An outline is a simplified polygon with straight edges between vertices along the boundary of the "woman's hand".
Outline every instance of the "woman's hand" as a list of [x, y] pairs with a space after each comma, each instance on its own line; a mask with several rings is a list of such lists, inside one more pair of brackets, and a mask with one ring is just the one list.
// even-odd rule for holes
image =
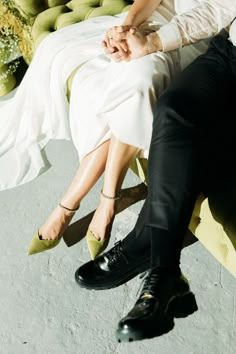
[[125, 33], [127, 33], [131, 27], [130, 25], [123, 25], [119, 26], [115, 26], [107, 31], [105, 37], [104, 42], [103, 40], [102, 45], [104, 48], [105, 53], [111, 56], [114, 61], [119, 61], [127, 59], [128, 48], [127, 43], [125, 39]]
[[122, 49], [127, 51], [127, 46], [125, 42], [124, 41], [124, 37], [125, 33], [129, 31], [132, 26], [130, 25], [123, 25], [119, 26], [115, 26], [110, 29], [106, 32], [105, 38], [103, 42], [104, 43], [105, 42], [106, 47], [109, 48], [114, 48], [114, 46], [115, 44], [120, 45]]

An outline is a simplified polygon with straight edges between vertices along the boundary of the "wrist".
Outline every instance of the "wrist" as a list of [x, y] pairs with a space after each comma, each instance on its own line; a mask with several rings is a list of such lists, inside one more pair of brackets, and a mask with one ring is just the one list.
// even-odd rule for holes
[[137, 27], [137, 22], [136, 20], [137, 14], [128, 14], [123, 23], [124, 26]]
[[151, 32], [146, 36], [147, 40], [147, 46], [148, 54], [150, 54], [158, 51], [162, 51], [163, 49], [163, 48], [159, 35], [155, 32]]
[[131, 27], [135, 27], [134, 22], [126, 21], [124, 21], [121, 26], [127, 26], [131, 28]]

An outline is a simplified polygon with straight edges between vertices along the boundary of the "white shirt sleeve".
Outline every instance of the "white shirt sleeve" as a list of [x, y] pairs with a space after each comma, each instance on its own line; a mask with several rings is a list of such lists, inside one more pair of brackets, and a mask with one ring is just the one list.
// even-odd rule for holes
[[203, 0], [201, 3], [191, 10], [182, 14], [174, 16], [172, 20], [167, 24], [163, 26], [157, 31], [163, 46], [163, 51], [169, 51], [190, 44], [197, 42], [202, 39], [208, 38], [218, 33], [223, 28], [229, 25], [236, 16], [236, 0]]

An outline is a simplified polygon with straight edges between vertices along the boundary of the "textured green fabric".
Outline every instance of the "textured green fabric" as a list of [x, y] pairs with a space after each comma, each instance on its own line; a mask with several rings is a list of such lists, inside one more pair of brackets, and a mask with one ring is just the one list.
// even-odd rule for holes
[[114, 15], [128, 10], [129, 6], [133, 1], [131, 0], [102, 0], [104, 1], [96, 0], [73, 0], [62, 6], [57, 6], [44, 11], [38, 15], [36, 19], [32, 28], [32, 36], [36, 47], [50, 32], [81, 21], [92, 17], [96, 17], [106, 15]]
[[23, 17], [27, 19], [36, 16], [36, 15], [50, 7], [53, 7], [64, 4], [68, 2], [68, 0], [16, 0], [3, 0], [2, 2], [6, 4], [9, 8], [13, 9], [18, 10]]
[[18, 12], [23, 18], [28, 19], [33, 16], [35, 16], [40, 12], [46, 9], [48, 7], [47, 6], [46, 2], [38, 0], [3, 0], [2, 3], [10, 9], [14, 11], [15, 13]]

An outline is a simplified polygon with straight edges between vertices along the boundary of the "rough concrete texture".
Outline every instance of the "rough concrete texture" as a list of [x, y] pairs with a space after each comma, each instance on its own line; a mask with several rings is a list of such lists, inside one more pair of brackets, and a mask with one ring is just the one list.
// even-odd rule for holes
[[[29, 257], [26, 254], [29, 243], [34, 233], [56, 204], [69, 183], [78, 164], [76, 152], [70, 142], [51, 142], [47, 148], [48, 157], [53, 166], [49, 171], [32, 182], [20, 187], [0, 193], [0, 213], [1, 217], [0, 238], [1, 245], [0, 250], [0, 316], [1, 320], [0, 333], [0, 354], [163, 354], [234, 354], [236, 350], [236, 280], [218, 264], [216, 260], [198, 242], [182, 252], [182, 269], [190, 282], [198, 303], [199, 309], [195, 314], [185, 319], [175, 319], [175, 329], [161, 337], [134, 343], [120, 344], [116, 342], [114, 334], [117, 323], [131, 308], [135, 301], [140, 282], [139, 278], [134, 279], [125, 285], [113, 290], [96, 292], [83, 290], [78, 287], [74, 280], [74, 271], [90, 257], [84, 240], [69, 249], [63, 241], [53, 250]], [[142, 203], [138, 203], [116, 217], [111, 244], [126, 235], [134, 224]], [[98, 184], [82, 204], [76, 218], [80, 218], [95, 208], [98, 202], [101, 185]], [[124, 185], [132, 185], [138, 181], [130, 172]]]

